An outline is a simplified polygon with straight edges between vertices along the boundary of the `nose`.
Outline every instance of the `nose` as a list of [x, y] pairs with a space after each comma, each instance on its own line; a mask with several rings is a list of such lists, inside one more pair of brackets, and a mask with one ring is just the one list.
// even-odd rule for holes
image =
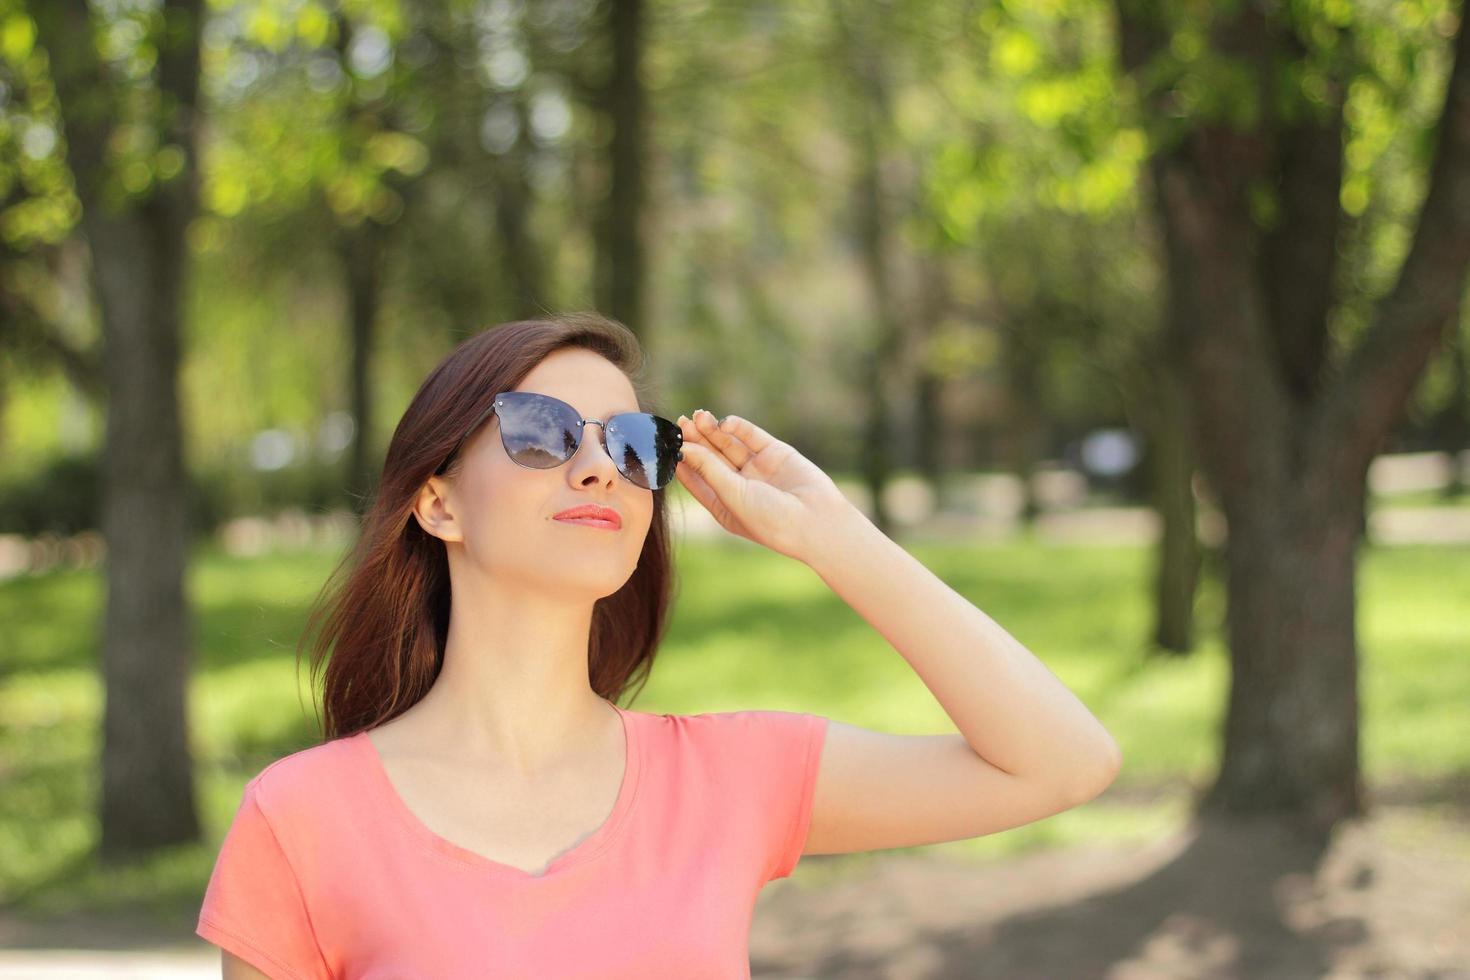
[[[606, 444], [606, 427], [604, 422], [593, 419], [583, 419], [583, 435], [582, 444], [578, 446], [577, 452], [574, 456], [581, 453], [583, 445], [594, 441], [600, 443], [602, 454], [609, 464], [616, 468]], [[601, 431], [600, 438], [595, 440], [588, 436], [586, 425], [596, 424]]]
[[604, 451], [606, 451], [606, 430], [605, 423], [601, 421], [593, 419], [582, 419], [584, 437], [586, 433], [586, 426], [596, 424], [601, 431], [600, 438]]

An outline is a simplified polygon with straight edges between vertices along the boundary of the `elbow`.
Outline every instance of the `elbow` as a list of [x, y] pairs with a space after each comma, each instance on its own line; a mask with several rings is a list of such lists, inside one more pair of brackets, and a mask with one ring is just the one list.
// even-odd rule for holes
[[1121, 770], [1122, 764], [1121, 748], [1112, 736], [1104, 734], [1103, 748], [1098, 759], [1090, 764], [1079, 768], [1076, 775], [1077, 781], [1073, 798], [1076, 804], [1085, 803], [1097, 797], [1112, 784]]

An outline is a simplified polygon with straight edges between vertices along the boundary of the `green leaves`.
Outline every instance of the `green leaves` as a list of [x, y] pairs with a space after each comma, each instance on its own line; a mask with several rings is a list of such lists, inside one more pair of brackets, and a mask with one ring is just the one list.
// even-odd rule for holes
[[0, 53], [9, 64], [19, 64], [27, 60], [32, 51], [36, 36], [35, 27], [29, 16], [21, 12], [11, 12], [0, 23]]

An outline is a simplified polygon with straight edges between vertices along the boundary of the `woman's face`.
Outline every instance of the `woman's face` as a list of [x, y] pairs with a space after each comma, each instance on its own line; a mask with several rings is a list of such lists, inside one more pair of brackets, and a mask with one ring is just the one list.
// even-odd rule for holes
[[[501, 440], [498, 416], [493, 415], [461, 449], [461, 466], [454, 478], [431, 477], [417, 507], [422, 521], [439, 537], [462, 544], [462, 555], [451, 548], [451, 569], [457, 558], [470, 562], [480, 575], [513, 583], [515, 587], [565, 593], [568, 597], [605, 597], [620, 589], [636, 568], [652, 518], [654, 492], [633, 484], [617, 471], [603, 444], [601, 425], [584, 424], [581, 442], [572, 458], [558, 467], [542, 470], [524, 467], [509, 459]], [[640, 411], [633, 385], [618, 367], [600, 355], [583, 348], [562, 348], [542, 360], [515, 389], [551, 395], [572, 405], [582, 418], [605, 420], [616, 413]], [[622, 526], [615, 530], [553, 519], [555, 514], [570, 507], [591, 503], [617, 510]]]

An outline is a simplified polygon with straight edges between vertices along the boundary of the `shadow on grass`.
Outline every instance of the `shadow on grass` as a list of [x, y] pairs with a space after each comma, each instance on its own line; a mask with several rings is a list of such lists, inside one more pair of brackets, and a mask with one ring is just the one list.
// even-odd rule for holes
[[[1361, 943], [1368, 926], [1356, 917], [1339, 917], [1300, 932], [1286, 923], [1278, 912], [1281, 892], [1313, 877], [1327, 847], [1283, 830], [1269, 820], [1230, 823], [1212, 820], [1194, 823], [1192, 840], [1171, 860], [1141, 880], [1038, 911], [1016, 913], [988, 926], [936, 929], [917, 924], [902, 942], [869, 954], [846, 948], [815, 962], [814, 976], [870, 979], [914, 974], [915, 950], [922, 950], [922, 975], [927, 978], [1006, 978], [1012, 980], [1100, 977], [1149, 948], [1149, 965], [1177, 961], [1177, 976], [1245, 977], [1284, 980], [1326, 975], [1336, 948]], [[1177, 957], [1159, 949], [1160, 943], [1176, 945]], [[1167, 976], [1158, 970], [1129, 976]]]

